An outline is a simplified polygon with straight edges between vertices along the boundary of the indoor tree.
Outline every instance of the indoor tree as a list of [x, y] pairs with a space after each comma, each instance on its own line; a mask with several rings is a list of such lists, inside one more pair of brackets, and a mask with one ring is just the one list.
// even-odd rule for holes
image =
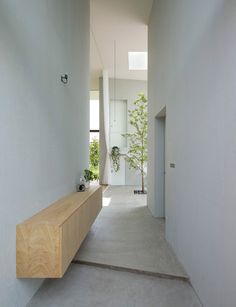
[[143, 93], [139, 93], [137, 100], [134, 101], [134, 107], [128, 111], [129, 122], [132, 128], [131, 132], [122, 135], [127, 138], [128, 142], [128, 151], [125, 159], [128, 163], [130, 168], [135, 170], [139, 170], [141, 175], [141, 184], [142, 188], [139, 192], [143, 194], [146, 193], [144, 187], [144, 180], [145, 172], [147, 161], [147, 105], [147, 99]]

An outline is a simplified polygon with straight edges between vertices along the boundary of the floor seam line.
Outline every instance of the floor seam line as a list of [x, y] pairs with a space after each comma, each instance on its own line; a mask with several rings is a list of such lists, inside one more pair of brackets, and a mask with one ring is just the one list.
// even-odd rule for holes
[[132, 273], [142, 275], [149, 276], [166, 279], [175, 280], [179, 280], [190, 283], [190, 281], [188, 277], [175, 275], [164, 273], [154, 272], [137, 269], [120, 266], [107, 264], [94, 262], [89, 261], [77, 260], [73, 260], [71, 264], [84, 265], [96, 267], [113, 270], [116, 271]]

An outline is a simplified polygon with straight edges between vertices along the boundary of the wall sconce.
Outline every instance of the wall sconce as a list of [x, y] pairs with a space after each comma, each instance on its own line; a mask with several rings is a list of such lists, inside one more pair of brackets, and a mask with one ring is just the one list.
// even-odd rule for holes
[[67, 84], [68, 82], [68, 74], [63, 74], [65, 75], [61, 75], [61, 81], [63, 84]]

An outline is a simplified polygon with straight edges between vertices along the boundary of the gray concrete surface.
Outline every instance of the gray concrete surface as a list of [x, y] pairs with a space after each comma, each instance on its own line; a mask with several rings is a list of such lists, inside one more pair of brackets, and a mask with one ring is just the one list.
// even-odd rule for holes
[[141, 275], [133, 273], [121, 272], [81, 265], [72, 264], [63, 279], [51, 280], [46, 281], [27, 306], [28, 307], [122, 307], [197, 307], [201, 306], [191, 286], [186, 282], [178, 280], [171, 280]]
[[149, 272], [158, 273], [182, 277], [188, 277], [175, 256], [172, 250], [166, 241], [164, 236], [165, 230], [164, 220], [153, 218], [146, 206], [146, 195], [133, 195], [133, 187], [120, 187], [114, 186], [108, 188], [104, 193], [104, 206], [101, 212], [75, 258], [77, 260], [94, 263], [98, 263]]

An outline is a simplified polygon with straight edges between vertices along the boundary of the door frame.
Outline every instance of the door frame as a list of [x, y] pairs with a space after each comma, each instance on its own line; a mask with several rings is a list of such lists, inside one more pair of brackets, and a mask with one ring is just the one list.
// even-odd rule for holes
[[166, 213], [166, 208], [165, 204], [166, 194], [166, 184], [165, 180], [166, 172], [166, 107], [164, 107], [157, 115], [155, 118], [155, 159], [156, 181], [156, 187], [155, 191], [156, 207], [157, 216], [165, 219]]

